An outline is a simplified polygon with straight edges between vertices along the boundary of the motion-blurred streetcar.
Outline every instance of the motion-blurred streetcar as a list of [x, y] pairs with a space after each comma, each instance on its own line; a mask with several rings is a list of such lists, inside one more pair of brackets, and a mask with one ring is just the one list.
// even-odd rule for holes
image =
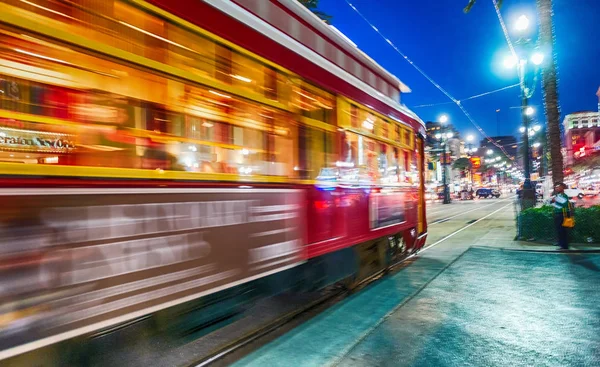
[[298, 288], [321, 288], [337, 282], [358, 282], [422, 248], [427, 234], [424, 195], [424, 125], [418, 117], [398, 101], [410, 89], [359, 50], [353, 43], [293, 0], [174, 1], [160, 0], [0, 0], [0, 341], [0, 360], [35, 359], [35, 352], [106, 330], [115, 330], [142, 317], [152, 317], [174, 309], [190, 309], [207, 297], [217, 304], [244, 286], [260, 281], [263, 297]]

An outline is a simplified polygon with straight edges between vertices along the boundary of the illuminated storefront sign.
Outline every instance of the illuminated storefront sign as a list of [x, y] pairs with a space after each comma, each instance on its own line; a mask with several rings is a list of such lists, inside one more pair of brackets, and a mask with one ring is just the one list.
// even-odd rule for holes
[[472, 168], [476, 170], [480, 168], [481, 166], [481, 158], [479, 157], [471, 157], [470, 159], [472, 164]]
[[114, 124], [126, 124], [129, 120], [129, 113], [123, 108], [111, 106], [105, 106], [94, 104], [74, 104], [70, 106], [72, 115], [78, 119], [91, 121], [99, 123]]
[[66, 134], [54, 133], [6, 128], [0, 128], [0, 148], [20, 149], [42, 151], [63, 151], [65, 152], [76, 148], [71, 135]]

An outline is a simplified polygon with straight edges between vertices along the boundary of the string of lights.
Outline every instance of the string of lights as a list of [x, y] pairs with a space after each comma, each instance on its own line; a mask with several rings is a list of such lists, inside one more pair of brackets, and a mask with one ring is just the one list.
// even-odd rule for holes
[[[377, 34], [381, 37], [399, 54], [414, 68], [433, 85], [457, 106], [474, 127], [481, 133], [483, 137], [500, 150], [511, 162], [513, 159], [508, 153], [502, 145], [498, 144], [495, 140], [490, 138], [480, 125], [476, 122], [470, 114], [462, 104], [461, 101], [455, 98], [438, 83], [434, 80], [417, 65], [405, 54], [388, 38], [383, 35], [375, 25], [371, 22], [348, 0], [344, 0]], [[497, 4], [495, 4], [496, 8]]]
[[[486, 92], [468, 97], [464, 98], [460, 100], [458, 100], [462, 102], [486, 96], [495, 93], [512, 88], [519, 86], [519, 84], [517, 83], [512, 85]], [[449, 101], [451, 102], [444, 102], [429, 104], [424, 104], [420, 105], [412, 106], [412, 108], [419, 108], [436, 106], [456, 103], [453, 101]]]

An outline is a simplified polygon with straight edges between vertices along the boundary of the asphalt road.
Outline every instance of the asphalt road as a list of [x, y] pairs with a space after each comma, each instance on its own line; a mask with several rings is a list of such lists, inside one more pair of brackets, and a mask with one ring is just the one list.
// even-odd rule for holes
[[428, 247], [397, 272], [376, 282], [269, 343], [261, 346], [236, 362], [235, 366], [511, 366], [517, 365], [556, 366], [599, 366], [600, 359], [600, 254], [591, 252], [559, 253], [549, 246], [538, 246], [514, 242], [514, 208], [512, 198], [454, 203], [450, 205], [434, 204], [428, 206], [429, 234]]

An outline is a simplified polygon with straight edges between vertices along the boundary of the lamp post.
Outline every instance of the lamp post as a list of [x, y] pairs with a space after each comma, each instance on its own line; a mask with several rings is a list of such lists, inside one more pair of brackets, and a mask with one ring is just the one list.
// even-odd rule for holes
[[442, 160], [442, 168], [443, 194], [443, 204], [450, 204], [451, 202], [450, 196], [447, 179], [447, 147], [448, 139], [452, 138], [453, 136], [452, 132], [445, 133], [445, 125], [449, 119], [446, 115], [442, 115], [439, 120], [442, 125], [441, 133], [435, 135], [436, 139], [440, 140], [441, 144], [443, 145]]
[[[469, 159], [478, 151], [478, 149], [473, 147], [474, 136], [469, 134], [466, 138], [467, 143], [467, 147], [466, 152]], [[469, 181], [472, 189], [474, 181], [473, 178], [473, 168], [471, 167], [468, 172], [469, 174], [468, 183]]]
[[[533, 79], [528, 85], [527, 81], [528, 71], [528, 65], [533, 64], [535, 68], [542, 64], [544, 60], [544, 55], [531, 49], [531, 40], [521, 37], [516, 43], [521, 49], [521, 55], [512, 55], [504, 61], [506, 67], [516, 67], [517, 69], [521, 94], [521, 112], [523, 123], [523, 132], [524, 180], [521, 198], [521, 208], [525, 209], [535, 205], [535, 191], [531, 183], [531, 170], [530, 157], [529, 134], [529, 126], [530, 118], [535, 111], [529, 104], [529, 98], [531, 98], [535, 89], [537, 78], [537, 70], [534, 69], [532, 75]], [[529, 26], [529, 20], [523, 15], [518, 18], [516, 25], [516, 29], [520, 32], [524, 32]]]

